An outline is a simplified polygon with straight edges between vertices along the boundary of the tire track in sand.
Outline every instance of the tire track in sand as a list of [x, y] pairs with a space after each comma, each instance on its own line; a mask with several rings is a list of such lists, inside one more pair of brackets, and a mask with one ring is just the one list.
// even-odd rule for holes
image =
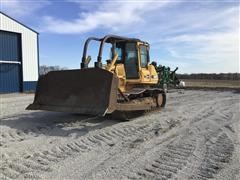
[[36, 152], [28, 153], [21, 155], [24, 158], [14, 159], [3, 159], [3, 163], [1, 164], [0, 169], [4, 177], [13, 179], [24, 178], [40, 178], [41, 172], [47, 172], [52, 170], [51, 167], [52, 164], [63, 160], [70, 156], [78, 155], [84, 153], [91, 151], [98, 148], [100, 146], [109, 146], [109, 148], [119, 141], [127, 137], [131, 136], [135, 134], [141, 134], [145, 127], [136, 127], [127, 125], [119, 129], [115, 128], [106, 128], [106, 130], [91, 134], [86, 137], [81, 138], [74, 140], [69, 143], [56, 146], [49, 150], [41, 151], [41, 150]]
[[190, 139], [186, 140], [184, 136], [183, 138], [184, 140], [180, 141], [176, 143], [169, 143], [163, 151], [159, 151], [158, 154], [155, 154], [155, 158], [138, 172], [136, 172], [136, 176], [137, 178], [146, 179], [168, 179], [173, 177], [173, 175], [178, 173], [181, 169], [187, 165], [189, 157], [192, 155], [196, 147], [196, 140], [194, 139]]

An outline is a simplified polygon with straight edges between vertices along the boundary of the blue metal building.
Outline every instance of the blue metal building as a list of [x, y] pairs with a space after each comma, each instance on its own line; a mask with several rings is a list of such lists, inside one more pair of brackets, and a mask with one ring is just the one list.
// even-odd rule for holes
[[38, 40], [38, 33], [30, 28], [24, 25], [12, 18], [5, 14], [0, 11], [0, 93], [7, 93], [18, 92], [33, 91], [35, 90], [39, 74], [39, 63]]

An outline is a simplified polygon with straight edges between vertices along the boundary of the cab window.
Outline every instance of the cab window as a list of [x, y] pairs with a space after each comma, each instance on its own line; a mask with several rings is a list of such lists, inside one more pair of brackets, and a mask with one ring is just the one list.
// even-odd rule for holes
[[[121, 43], [116, 43], [115, 52], [117, 55], [118, 53], [117, 63], [123, 63], [123, 59], [124, 59], [123, 55], [124, 51], [124, 45]], [[114, 55], [113, 53], [112, 57], [113, 59]]]
[[148, 61], [148, 53], [147, 46], [141, 45], [140, 46], [140, 53], [141, 63], [141, 67], [147, 67]]
[[115, 50], [115, 53], [119, 54], [118, 55], [118, 56], [117, 60], [120, 61], [122, 60], [122, 53], [123, 49], [121, 47], [117, 47]]
[[136, 43], [134, 43], [128, 42], [130, 43], [126, 43], [125, 48], [125, 52], [124, 63], [126, 74], [127, 79], [135, 79], [139, 78], [138, 70], [138, 66], [137, 53]]

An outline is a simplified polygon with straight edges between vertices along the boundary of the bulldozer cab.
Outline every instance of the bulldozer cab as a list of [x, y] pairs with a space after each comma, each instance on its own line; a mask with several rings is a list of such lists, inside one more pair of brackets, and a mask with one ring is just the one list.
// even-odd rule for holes
[[[124, 92], [128, 90], [133, 86], [138, 85], [150, 85], [157, 84], [158, 80], [158, 76], [155, 67], [148, 62], [150, 62], [149, 55], [149, 45], [148, 43], [135, 38], [129, 38], [118, 36], [112, 35], [108, 35], [101, 39], [93, 37], [88, 38], [85, 43], [84, 48], [81, 66], [81, 68], [88, 68], [89, 60], [86, 56], [89, 42], [93, 40], [95, 41], [99, 41], [100, 45], [97, 60], [95, 63], [95, 67], [100, 68], [104, 68], [109, 71], [117, 75], [119, 80], [118, 87], [120, 90]], [[102, 55], [105, 42], [112, 45], [110, 53], [111, 55], [111, 60], [107, 60], [107, 65], [103, 67], [102, 60]]]
[[124, 64], [126, 76], [127, 79], [139, 79], [139, 77], [138, 56], [136, 43], [132, 42], [126, 42], [122, 43], [116, 43], [116, 48], [113, 52], [112, 57], [113, 60], [115, 53], [118, 55], [118, 59], [117, 59], [116, 63], [121, 64], [121, 63]]
[[[85, 43], [82, 60], [81, 68], [88, 68], [89, 60], [88, 62], [89, 57], [86, 56], [87, 51], [89, 42], [93, 40], [100, 42], [99, 53], [98, 52], [97, 62], [95, 62], [95, 67], [99, 67], [102, 68], [102, 54], [105, 43], [109, 43], [112, 45], [110, 55], [111, 53], [111, 60], [107, 60], [107, 66], [113, 63], [112, 69], [116, 70], [117, 69], [120, 71], [124, 71], [125, 79], [127, 81], [130, 83], [140, 83], [138, 82], [147, 83], [156, 83], [158, 79], [157, 80], [155, 69], [152, 65], [149, 65], [149, 44], [139, 39], [122, 37], [118, 36], [110, 35], [100, 39], [94, 37], [90, 37]], [[115, 62], [113, 62], [114, 58], [117, 54], [117, 58]], [[151, 75], [156, 79], [151, 79]]]

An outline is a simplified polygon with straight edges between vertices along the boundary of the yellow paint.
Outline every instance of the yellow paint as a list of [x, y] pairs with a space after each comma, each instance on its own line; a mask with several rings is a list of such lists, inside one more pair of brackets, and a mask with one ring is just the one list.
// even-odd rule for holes
[[116, 53], [113, 59], [109, 65], [107, 65], [106, 70], [111, 71], [113, 70], [115, 64], [118, 57], [118, 53], [117, 55]]
[[118, 88], [123, 92], [125, 92], [129, 90], [134, 87], [141, 85], [144, 86], [148, 85], [152, 85], [157, 84], [158, 80], [158, 75], [156, 70], [154, 66], [149, 64], [149, 61], [147, 67], [143, 68], [142, 66], [141, 68], [141, 60], [140, 49], [140, 45], [142, 45], [146, 46], [149, 51], [149, 46], [147, 43], [139, 42], [136, 44], [137, 48], [138, 60], [138, 65], [139, 79], [126, 79], [126, 75], [125, 71], [124, 64], [120, 63], [116, 64], [116, 61], [118, 57], [117, 53], [113, 58], [112, 60], [105, 68], [105, 69], [111, 72], [116, 74], [119, 79], [119, 81]]

